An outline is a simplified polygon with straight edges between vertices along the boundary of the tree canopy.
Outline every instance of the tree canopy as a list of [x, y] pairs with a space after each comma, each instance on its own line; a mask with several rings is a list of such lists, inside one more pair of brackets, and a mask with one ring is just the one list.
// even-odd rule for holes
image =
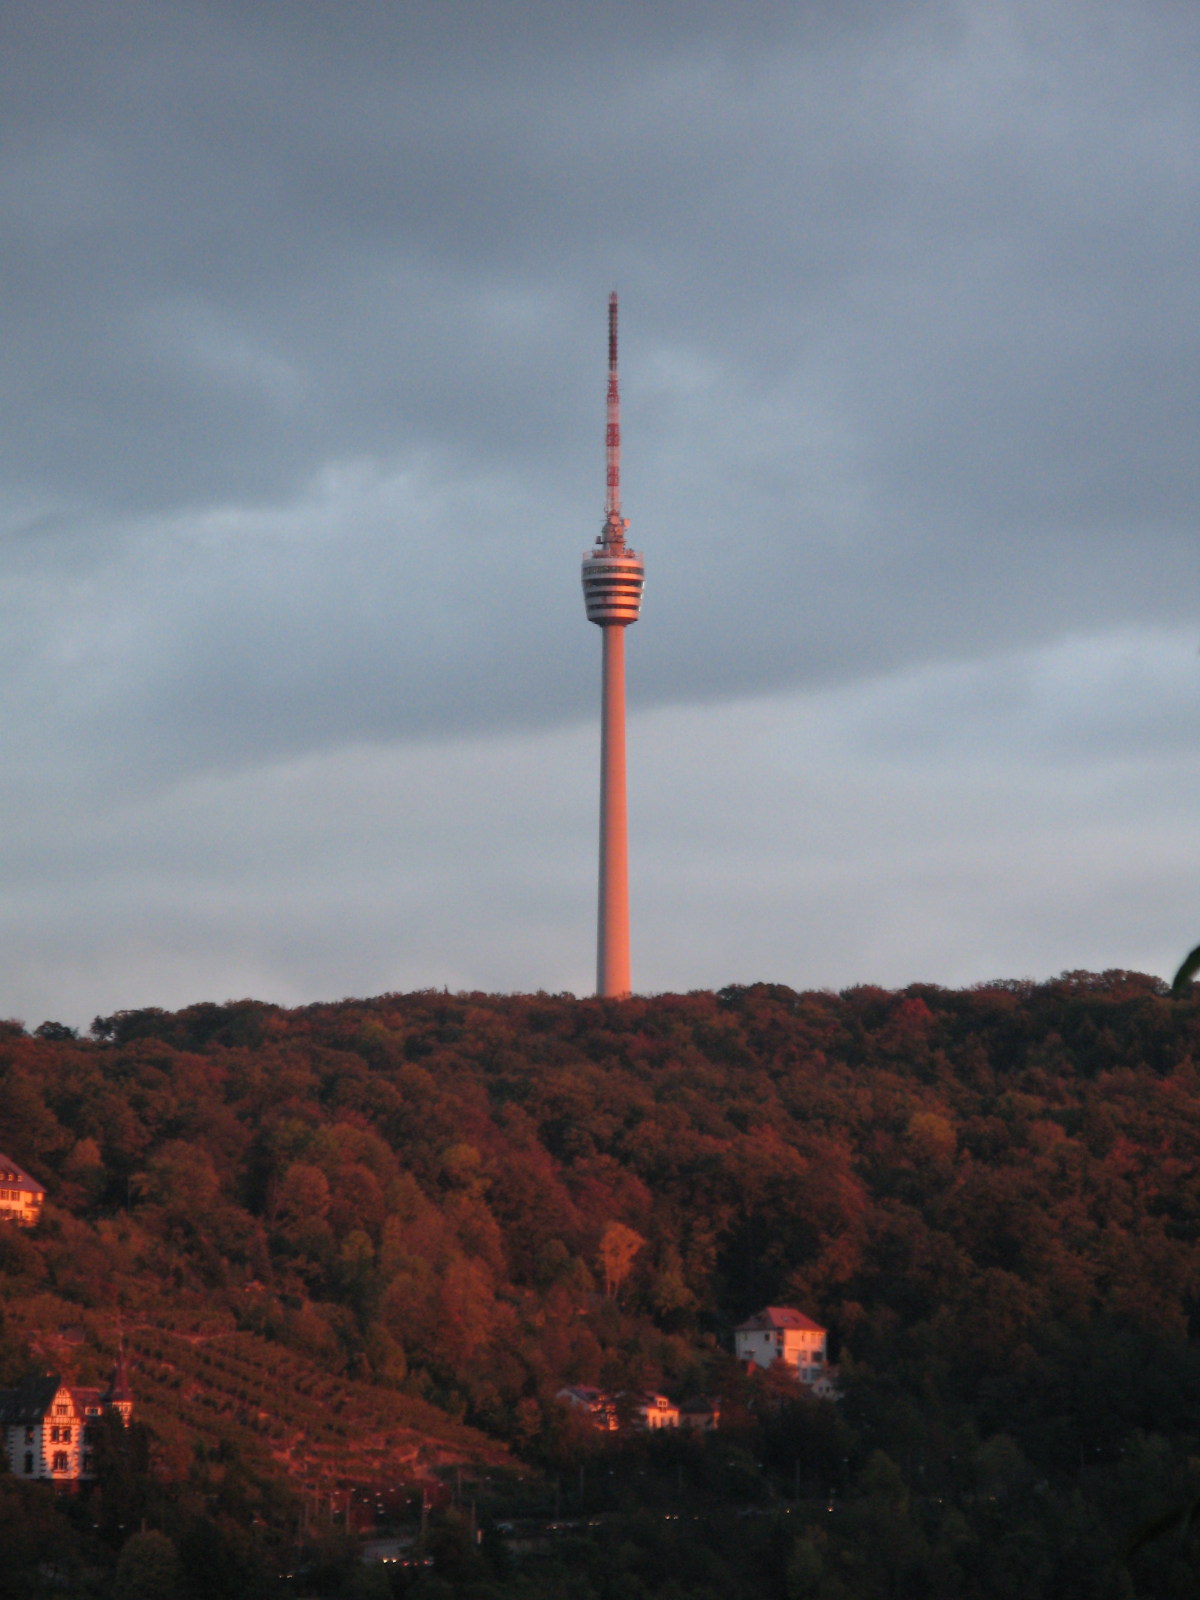
[[[554, 1397], [564, 1384], [723, 1397], [728, 1441], [742, 1439], [749, 1465], [725, 1497], [836, 1504], [762, 1554], [769, 1593], [831, 1597], [878, 1593], [1101, 1594], [1068, 1577], [1070, 1549], [1093, 1584], [1194, 1585], [1200, 1567], [1188, 1529], [1145, 1543], [1123, 1567], [1120, 1540], [1199, 1489], [1200, 1429], [1200, 1005], [1145, 976], [1117, 972], [963, 990], [797, 992], [776, 984], [625, 1000], [422, 992], [287, 1010], [251, 1001], [99, 1017], [85, 1040], [54, 1022], [0, 1036], [0, 1146], [47, 1186], [45, 1217], [35, 1232], [0, 1231], [1, 1359], [10, 1380], [28, 1365], [73, 1364], [80, 1382], [98, 1376], [124, 1336], [155, 1483], [226, 1497], [229, 1525], [286, 1524], [306, 1486], [366, 1485], [451, 1462], [575, 1472], [598, 1446]], [[731, 1357], [733, 1326], [766, 1303], [796, 1305], [828, 1328], [845, 1398], [829, 1407], [746, 1378]], [[669, 1594], [668, 1560], [639, 1592]], [[678, 1461], [679, 1484], [717, 1471]], [[187, 1528], [158, 1529], [182, 1554]], [[126, 1572], [166, 1554], [149, 1543]]]

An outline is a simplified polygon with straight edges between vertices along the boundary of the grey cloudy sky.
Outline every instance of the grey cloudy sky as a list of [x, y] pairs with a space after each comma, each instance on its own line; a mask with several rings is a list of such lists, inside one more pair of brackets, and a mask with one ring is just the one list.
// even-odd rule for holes
[[1197, 328], [1200, 12], [1189, 0], [650, 1], [45, 0], [0, 6], [0, 535], [3, 893], [0, 909], [0, 1013], [87, 1023], [96, 1011], [252, 994], [285, 1002], [422, 985], [587, 991], [592, 969], [599, 633], [584, 622], [577, 564], [601, 517], [605, 296], [621, 289], [626, 506], [648, 562], [647, 602], [629, 650], [635, 984], [653, 990], [768, 978], [801, 986], [976, 980], [1115, 965], [1168, 973], [1200, 934]]

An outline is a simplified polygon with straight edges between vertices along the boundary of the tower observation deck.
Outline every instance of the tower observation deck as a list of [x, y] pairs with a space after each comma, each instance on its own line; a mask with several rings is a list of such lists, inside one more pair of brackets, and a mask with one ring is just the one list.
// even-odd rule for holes
[[592, 548], [583, 555], [582, 581], [587, 618], [601, 628], [603, 641], [599, 905], [598, 918], [597, 993], [617, 997], [630, 994], [630, 975], [625, 740], [624, 630], [639, 617], [644, 578], [643, 557], [626, 544], [627, 521], [621, 512], [619, 390], [617, 364], [617, 294], [609, 297], [609, 356], [606, 443], [607, 481], [604, 524]]
[[644, 579], [644, 563], [641, 554], [625, 544], [623, 527], [612, 537], [608, 537], [610, 530], [607, 524], [603, 534], [597, 538], [595, 546], [584, 554], [582, 576], [586, 611], [589, 620], [603, 627], [626, 627], [638, 620]]

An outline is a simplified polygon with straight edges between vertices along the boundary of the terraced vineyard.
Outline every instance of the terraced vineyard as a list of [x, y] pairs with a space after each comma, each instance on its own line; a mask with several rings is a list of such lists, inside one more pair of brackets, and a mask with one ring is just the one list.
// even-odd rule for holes
[[183, 1333], [164, 1326], [140, 1326], [126, 1330], [125, 1341], [139, 1413], [168, 1448], [200, 1440], [211, 1446], [228, 1439], [249, 1456], [268, 1456], [297, 1483], [310, 1488], [376, 1487], [425, 1476], [435, 1467], [460, 1463], [504, 1463], [508, 1458], [504, 1449], [417, 1398], [330, 1375], [302, 1356], [245, 1331]]

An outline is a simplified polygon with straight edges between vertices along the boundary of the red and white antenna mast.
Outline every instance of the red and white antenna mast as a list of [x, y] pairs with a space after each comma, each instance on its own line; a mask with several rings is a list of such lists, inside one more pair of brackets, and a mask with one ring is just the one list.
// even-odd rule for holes
[[625, 527], [621, 517], [620, 472], [620, 408], [618, 366], [618, 297], [615, 291], [610, 294], [608, 309], [608, 370], [606, 452], [607, 483], [605, 509], [606, 538], [623, 541]]

